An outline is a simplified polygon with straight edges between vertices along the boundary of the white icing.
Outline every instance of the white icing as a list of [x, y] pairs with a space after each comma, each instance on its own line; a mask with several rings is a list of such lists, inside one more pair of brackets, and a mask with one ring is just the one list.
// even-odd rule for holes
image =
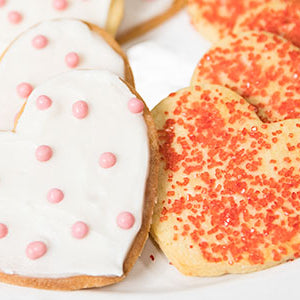
[[[34, 87], [45, 80], [55, 75], [69, 70], [65, 62], [65, 56], [70, 52], [74, 51], [78, 53], [80, 57], [80, 62], [78, 67], [82, 69], [104, 69], [113, 72], [122, 77], [124, 76], [124, 61], [107, 43], [100, 35], [91, 31], [87, 25], [80, 21], [69, 19], [46, 21], [36, 26], [22, 34], [10, 47], [0, 62], [0, 80], [1, 84], [0, 95], [0, 130], [9, 130], [13, 128], [15, 115], [20, 109], [25, 100], [20, 98], [16, 91], [17, 85], [22, 82], [28, 82]], [[47, 46], [43, 49], [35, 49], [32, 45], [32, 39], [38, 35], [43, 35], [47, 37], [49, 41]]]
[[[123, 262], [141, 225], [145, 186], [148, 170], [149, 156], [147, 130], [142, 114], [132, 114], [127, 107], [127, 102], [134, 96], [123, 82], [116, 76], [104, 71], [72, 71], [53, 78], [35, 89], [29, 99], [24, 112], [18, 124], [16, 133], [6, 132], [0, 133], [1, 154], [0, 167], [0, 222], [7, 225], [10, 234], [0, 240], [0, 269], [6, 273], [14, 273], [26, 276], [54, 278], [77, 275], [114, 275], [119, 276], [123, 274]], [[25, 250], [28, 244], [33, 241], [44, 241], [49, 251], [41, 258], [33, 261], [26, 257]], [[120, 229], [116, 223], [116, 216], [123, 211], [129, 211], [134, 215], [136, 222], [131, 230]], [[85, 100], [89, 106], [89, 115], [83, 120], [76, 119], [72, 114], [72, 104], [79, 100]], [[71, 226], [79, 220], [88, 224], [90, 231], [87, 237], [81, 240], [73, 238], [71, 234]], [[117, 157], [117, 164], [112, 169], [102, 169], [97, 162], [101, 154], [108, 151], [115, 153]], [[37, 161], [34, 154], [37, 147], [43, 143], [53, 148], [53, 157], [47, 162], [42, 163]], [[63, 201], [58, 204], [48, 203], [46, 197], [48, 190], [55, 187], [61, 189], [65, 195]], [[52, 99], [53, 103], [49, 109], [41, 111], [36, 108], [36, 98], [40, 95], [46, 95]]]
[[[90, 22], [102, 27], [104, 27], [106, 23], [111, 1], [109, 0], [68, 0], [69, 5], [66, 9], [60, 11], [53, 8], [52, 0], [6, 0], [6, 4], [2, 7], [0, 7], [0, 53], [8, 46], [8, 44], [20, 34], [32, 26], [45, 20], [60, 18], [75, 18]], [[8, 20], [8, 13], [12, 11], [17, 11], [22, 15], [23, 19], [19, 24], [11, 24]]]
[[167, 11], [173, 4], [174, 0], [125, 0], [125, 6], [124, 17], [120, 26], [118, 34], [121, 34], [134, 27], [153, 18], [154, 17]]

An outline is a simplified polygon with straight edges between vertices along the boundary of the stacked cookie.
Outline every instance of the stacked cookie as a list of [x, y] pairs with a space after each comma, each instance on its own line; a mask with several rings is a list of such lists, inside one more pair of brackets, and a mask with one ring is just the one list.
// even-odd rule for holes
[[157, 187], [157, 147], [156, 132], [151, 115], [145, 104], [134, 88], [133, 76], [126, 56], [110, 34], [116, 32], [123, 13], [123, 0], [106, 1], [92, 0], [85, 1], [59, 0], [40, 1], [0, 0], [1, 25], [0, 42], [4, 50], [0, 60], [1, 91], [0, 96], [1, 107], [0, 118], [2, 160], [1, 164], [0, 219], [0, 280], [7, 283], [38, 288], [69, 290], [103, 286], [121, 281], [130, 271], [141, 252], [148, 235]]
[[205, 35], [211, 42], [216, 42], [230, 34], [248, 30], [265, 31], [280, 35], [299, 45], [299, 32], [300, 28], [299, 19], [299, 0], [247, 0], [243, 1], [229, 0], [189, 0], [188, 10], [190, 14], [192, 23], [198, 31]]
[[186, 0], [169, 0], [156, 6], [151, 2], [138, 2], [142, 12], [147, 8], [147, 14], [139, 13], [135, 19], [126, 11], [130, 6], [138, 7], [134, 1], [125, 5], [125, 17], [122, 29], [118, 31], [124, 8], [123, 0], [100, 1], [96, 0], [76, 1], [68, 0], [38, 1], [0, 0], [1, 26], [0, 41], [3, 52], [0, 58], [0, 104], [1, 151], [5, 159], [1, 160], [0, 189], [0, 281], [38, 288], [68, 290], [104, 286], [121, 281], [133, 267], [147, 239], [154, 209], [151, 234], [169, 259], [182, 273], [193, 276], [214, 276], [226, 273], [244, 273], [264, 269], [300, 256], [300, 175], [299, 162], [300, 98], [299, 1], [285, 0], [254, 0], [248, 1], [226, 0], [189, 0], [189, 9], [193, 25], [215, 43], [196, 66], [190, 87], [172, 93], [150, 113], [145, 103], [134, 89], [134, 80], [127, 57], [112, 36], [117, 35], [119, 42], [128, 41], [156, 26], [185, 6]]
[[298, 141], [300, 85], [299, 22], [300, 1], [277, 0], [261, 1], [231, 1], [189, 0], [189, 9], [193, 25], [215, 43], [200, 61], [193, 75], [191, 87], [173, 93], [153, 110], [153, 114], [158, 130], [161, 161], [160, 163], [158, 204], [155, 209], [152, 231], [152, 235], [172, 263], [184, 274], [195, 276], [213, 276], [228, 273], [242, 273], [260, 270], [299, 257], [300, 233], [299, 197], [300, 171], [299, 167], [300, 145]]

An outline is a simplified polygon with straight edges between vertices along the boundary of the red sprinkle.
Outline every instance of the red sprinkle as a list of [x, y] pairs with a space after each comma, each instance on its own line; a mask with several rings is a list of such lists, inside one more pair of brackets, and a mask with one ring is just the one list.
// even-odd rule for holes
[[[265, 122], [279, 121], [287, 119], [294, 119], [300, 117], [300, 50], [292, 44], [283, 39], [278, 36], [261, 32], [247, 32], [239, 35], [229, 37], [220, 44], [212, 48], [202, 59], [198, 65], [194, 75], [193, 84], [196, 85], [204, 81], [228, 87], [239, 94], [246, 99], [257, 108], [259, 117]], [[272, 60], [268, 59], [272, 56]]]
[[[300, 228], [300, 179], [298, 158], [300, 129], [295, 124], [293, 133], [290, 125], [288, 131], [285, 128], [285, 122], [272, 123], [262, 127], [251, 107], [245, 101], [226, 97], [218, 90], [212, 91], [202, 90], [201, 86], [197, 86], [193, 92], [187, 89], [179, 92], [170, 99], [175, 105], [168, 115], [161, 113], [165, 120], [163, 127], [159, 130], [160, 152], [168, 178], [166, 194], [159, 222], [167, 222], [171, 216], [175, 222], [170, 229], [173, 233], [173, 242], [187, 239], [189, 249], [198, 249], [205, 260], [209, 262], [226, 262], [231, 265], [244, 261], [257, 265], [265, 263], [269, 252], [272, 260], [278, 262], [287, 258], [300, 256], [300, 244], [295, 244], [294, 239], [299, 238]], [[272, 153], [276, 153], [279, 148], [283, 150], [280, 156], [272, 157]], [[271, 172], [265, 172], [266, 165], [271, 167]], [[228, 115], [224, 114], [224, 109], [227, 109]], [[269, 155], [261, 154], [270, 151]], [[183, 187], [188, 190], [183, 192]]]
[[291, 42], [298, 47], [300, 47], [300, 3], [295, 1], [279, 1], [280, 5], [278, 7], [274, 7], [274, 5], [264, 5], [260, 6], [258, 10], [250, 10], [247, 14], [243, 19], [238, 29], [245, 31], [245, 30], [262, 31], [270, 32], [282, 36]]
[[240, 1], [234, 0], [188, 0], [189, 5], [194, 7], [197, 9], [197, 13], [191, 15], [195, 16], [192, 21], [196, 26], [199, 21], [202, 22], [203, 19], [208, 23], [217, 28], [219, 32], [219, 37], [222, 38], [232, 31], [239, 17], [243, 14], [251, 9], [256, 8], [263, 3], [269, 2], [271, 0], [238, 0]]

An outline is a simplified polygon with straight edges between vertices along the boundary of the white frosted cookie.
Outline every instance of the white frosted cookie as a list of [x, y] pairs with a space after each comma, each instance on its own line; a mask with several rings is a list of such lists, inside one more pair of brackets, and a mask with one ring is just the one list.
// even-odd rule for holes
[[149, 111], [133, 90], [114, 74], [105, 71], [89, 70], [67, 72], [57, 76], [36, 87], [30, 96], [18, 121], [16, 132], [3, 132], [0, 136], [1, 149], [3, 158], [0, 162], [1, 175], [0, 208], [0, 281], [20, 285], [49, 289], [75, 289], [104, 286], [122, 280], [133, 266], [140, 253], [147, 238], [156, 193], [157, 175], [157, 145], [155, 128]]
[[8, 48], [0, 60], [0, 80], [3, 84], [0, 90], [0, 104], [2, 108], [0, 112], [0, 130], [11, 130], [14, 126], [14, 120], [15, 116], [20, 110], [24, 102], [31, 92], [33, 88], [46, 79], [57, 74], [76, 68], [85, 69], [104, 69], [114, 73], [133, 84], [133, 80], [130, 68], [126, 57], [118, 45], [109, 35], [99, 28], [74, 19], [62, 19], [60, 20], [46, 21], [30, 29], [17, 38]]
[[186, 4], [187, 0], [126, 0], [125, 3], [124, 12], [124, 16], [117, 34], [117, 40], [121, 43], [125, 43], [139, 36], [156, 27], [171, 17], [183, 8]]
[[8, 46], [8, 44], [20, 34], [36, 24], [46, 20], [61, 18], [76, 18], [96, 25], [112, 32], [116, 30], [122, 18], [123, 12], [123, 0], [41, 0], [0, 0], [0, 53]]
[[260, 121], [256, 114], [252, 105], [229, 89], [219, 86], [201, 84], [197, 86], [184, 89], [172, 94], [158, 105], [152, 112], [158, 130], [160, 153], [161, 158], [159, 176], [158, 203], [156, 207], [151, 231], [152, 235], [171, 262], [182, 273], [192, 276], [214, 276], [230, 273], [243, 273], [261, 270], [300, 256], [300, 219], [299, 215], [300, 205], [299, 199], [300, 177], [299, 169], [300, 145], [299, 141], [300, 131], [300, 119], [295, 119], [267, 124]]

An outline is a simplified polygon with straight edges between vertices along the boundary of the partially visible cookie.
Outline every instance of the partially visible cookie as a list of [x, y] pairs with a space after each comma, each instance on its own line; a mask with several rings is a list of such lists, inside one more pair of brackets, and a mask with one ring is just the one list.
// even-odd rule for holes
[[300, 117], [300, 50], [290, 42], [276, 35], [263, 32], [244, 32], [237, 35], [231, 35], [221, 41], [208, 51], [200, 61], [194, 73], [191, 85], [196, 86], [204, 82], [221, 85], [229, 88], [241, 95], [250, 103], [256, 106], [259, 115], [263, 121], [275, 121]]
[[0, 81], [4, 83], [0, 91], [0, 102], [2, 108], [0, 112], [0, 130], [11, 130], [14, 126], [14, 119], [32, 90], [35, 87], [46, 79], [58, 74], [75, 68], [86, 69], [102, 69], [110, 71], [121, 77], [132, 85], [134, 85], [132, 73], [126, 56], [123, 52], [120, 47], [109, 34], [102, 29], [94, 25], [73, 19], [59, 19], [43, 22], [31, 28], [18, 37], [7, 49], [0, 58]]
[[191, 21], [195, 28], [207, 38], [212, 42], [216, 42], [231, 33], [239, 17], [244, 14], [249, 10], [256, 8], [260, 5], [272, 0], [188, 0], [188, 10], [191, 17]]
[[142, 35], [158, 26], [170, 18], [182, 9], [186, 4], [187, 0], [126, 0], [125, 3], [124, 17], [119, 29], [117, 36], [117, 39], [119, 43], [123, 44], [133, 39]]
[[300, 195], [299, 191], [300, 185], [299, 160], [300, 154], [300, 120], [290, 120], [268, 124], [262, 123], [256, 114], [253, 107], [245, 100], [230, 90], [220, 86], [201, 84], [194, 87], [184, 89], [172, 94], [158, 105], [152, 112], [158, 130], [161, 160], [160, 165], [158, 203], [156, 207], [151, 232], [153, 237], [174, 266], [182, 273], [192, 276], [214, 276], [229, 273], [243, 273], [261, 270], [300, 256]]
[[0, 6], [0, 26], [1, 30], [0, 35], [0, 53], [20, 34], [36, 24], [50, 19], [67, 18], [76, 18], [96, 25], [105, 29], [112, 34], [114, 34], [118, 28], [123, 16], [123, 0], [91, 0], [87, 1], [69, 0], [11, 0], [7, 1], [1, 1]]
[[234, 32], [237, 33], [241, 31], [246, 31], [250, 30], [257, 31], [265, 31], [280, 35], [292, 42], [296, 46], [300, 47], [300, 1], [296, 0], [297, 1], [276, 0], [272, 0], [271, 2], [261, 5], [257, 9], [253, 9], [249, 10], [242, 15], [238, 18], [237, 23], [234, 29]]

